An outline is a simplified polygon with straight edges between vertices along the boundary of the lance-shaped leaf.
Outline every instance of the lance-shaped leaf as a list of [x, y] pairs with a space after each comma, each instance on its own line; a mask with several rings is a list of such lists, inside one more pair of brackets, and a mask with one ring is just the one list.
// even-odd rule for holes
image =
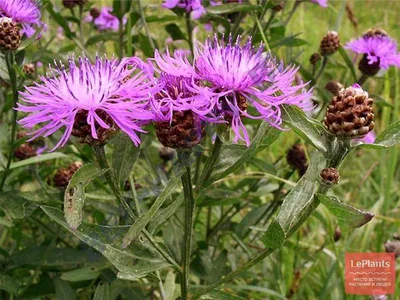
[[21, 196], [18, 192], [14, 191], [10, 191], [8, 192], [4, 192], [0, 193], [0, 207], [5, 213], [9, 217], [13, 219], [21, 219], [30, 214], [36, 207], [30, 204], [28, 200]]
[[317, 194], [317, 197], [320, 202], [329, 209], [330, 212], [337, 217], [339, 225], [342, 230], [350, 230], [356, 228], [361, 227], [370, 221], [374, 216], [373, 214], [365, 212], [344, 203], [339, 200], [335, 197], [321, 194]]
[[355, 148], [377, 149], [377, 150], [389, 148], [399, 143], [400, 141], [400, 121], [396, 121], [398, 122], [393, 123], [390, 125], [376, 137], [374, 143], [370, 144], [359, 144], [354, 147]]
[[[54, 152], [52, 153], [48, 153], [26, 159], [13, 163], [10, 165], [10, 169], [14, 169], [26, 166], [33, 164], [42, 162], [55, 159], [68, 159], [68, 156], [62, 153], [58, 152]], [[4, 171], [4, 168], [0, 167], [0, 172]]]
[[110, 298], [109, 284], [107, 283], [100, 282], [97, 286], [94, 296], [93, 300], [109, 300]]
[[283, 117], [286, 124], [299, 136], [313, 145], [317, 149], [325, 153], [329, 147], [328, 146], [329, 135], [331, 135], [326, 129], [322, 123], [316, 120], [309, 118], [302, 110], [295, 106], [287, 105], [282, 106], [283, 113]]
[[11, 294], [17, 294], [19, 289], [19, 283], [13, 278], [5, 274], [1, 273], [0, 274], [0, 290], [4, 290]]
[[280, 224], [277, 220], [273, 220], [267, 230], [263, 235], [261, 238], [261, 240], [266, 247], [267, 248], [274, 250], [279, 248], [284, 244], [286, 237], [284, 230]]
[[74, 229], [75, 229], [81, 224], [82, 220], [82, 213], [84, 204], [85, 196], [85, 188], [91, 180], [92, 180], [103, 174], [106, 170], [102, 170], [98, 168], [92, 164], [86, 164], [76, 171], [76, 172], [72, 177], [66, 189], [64, 196], [64, 212], [67, 223]]
[[139, 155], [140, 151], [140, 147], [135, 147], [131, 139], [125, 134], [121, 132], [115, 139], [114, 144], [114, 150], [112, 160], [112, 165], [117, 179], [121, 182], [125, 182], [128, 178], [131, 171]]
[[66, 229], [80, 240], [101, 253], [117, 268], [120, 273], [119, 276], [133, 280], [143, 277], [157, 270], [171, 266], [155, 249], [147, 240], [130, 243], [132, 244], [125, 249], [122, 249], [122, 239], [130, 226], [114, 226], [114, 227], [94, 225], [95, 224], [82, 223], [76, 231], [70, 227], [63, 216], [63, 212], [55, 208], [48, 206], [42, 206], [43, 211], [54, 221]]
[[131, 242], [137, 238], [140, 233], [154, 217], [164, 202], [175, 188], [180, 181], [181, 176], [185, 173], [185, 167], [179, 164], [177, 164], [173, 171], [171, 176], [167, 184], [163, 190], [157, 198], [151, 207], [146, 213], [142, 214], [130, 228], [126, 235], [124, 236], [123, 241], [123, 248], [127, 247]]

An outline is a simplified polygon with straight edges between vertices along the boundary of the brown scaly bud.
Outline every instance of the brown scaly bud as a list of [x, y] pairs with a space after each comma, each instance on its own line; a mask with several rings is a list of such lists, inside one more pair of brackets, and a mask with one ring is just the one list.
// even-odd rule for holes
[[304, 149], [302, 145], [300, 144], [296, 144], [292, 147], [291, 147], [287, 154], [286, 158], [289, 165], [298, 170], [300, 176], [304, 175], [308, 167], [306, 154]]
[[[27, 142], [25, 142], [15, 149], [14, 150], [14, 157], [19, 159], [21, 160], [33, 157], [37, 155], [38, 148], [44, 147], [45, 145], [44, 140], [42, 139], [36, 139], [38, 140]], [[17, 139], [21, 139], [25, 137], [27, 132], [23, 131], [19, 131], [17, 135]]]
[[310, 56], [310, 60], [309, 60], [312, 65], [315, 66], [321, 59], [321, 55], [318, 53], [314, 53]]
[[388, 36], [387, 32], [384, 30], [380, 28], [371, 28], [367, 30], [363, 35], [364, 38], [373, 37], [384, 37]]
[[23, 72], [28, 76], [32, 76], [35, 72], [35, 65], [32, 63], [28, 63], [23, 66]]
[[96, 110], [96, 114], [110, 127], [106, 129], [97, 124], [97, 122], [95, 126], [98, 138], [96, 139], [92, 138], [91, 126], [87, 122], [87, 111], [81, 110], [76, 114], [73, 128], [71, 134], [76, 137], [80, 143], [84, 143], [93, 146], [100, 146], [105, 144], [109, 138], [113, 136], [117, 131], [117, 127], [112, 118], [105, 112], [101, 110]]
[[359, 87], [350, 87], [341, 90], [337, 96], [333, 97], [331, 104], [328, 107], [324, 122], [329, 131], [338, 136], [349, 138], [361, 138], [363, 137], [374, 128], [374, 115], [372, 107], [373, 99], [369, 97], [368, 93]]
[[321, 171], [320, 175], [324, 183], [328, 185], [336, 184], [339, 182], [339, 178], [340, 178], [338, 170], [334, 168], [326, 168]]
[[175, 151], [171, 148], [165, 147], [161, 147], [159, 151], [159, 157], [165, 162], [169, 161], [173, 159], [175, 155]]
[[385, 244], [385, 248], [386, 252], [391, 253], [395, 253], [395, 257], [397, 258], [400, 257], [400, 241], [396, 240], [397, 241], [389, 241], [386, 243]]
[[81, 162], [75, 162], [66, 168], [62, 168], [57, 171], [53, 178], [53, 182], [56, 187], [64, 189], [68, 186], [68, 184], [72, 177], [79, 168], [83, 166]]
[[281, 3], [278, 3], [274, 6], [272, 8], [273, 12], [277, 13], [283, 10], [285, 3], [283, 2], [279, 2]]
[[5, 17], [1, 17], [0, 20], [0, 50], [3, 51], [13, 51], [17, 50], [20, 45], [21, 41], [21, 37], [20, 30], [19, 26], [9, 18]]
[[93, 19], [93, 20], [99, 17], [101, 13], [101, 11], [96, 7], [92, 7], [90, 10], [90, 15]]
[[203, 122], [199, 118], [194, 115], [192, 111], [188, 110], [189, 111], [182, 111], [174, 112], [172, 118], [172, 122], [167, 121], [165, 122], [159, 122], [155, 123], [155, 127], [157, 136], [159, 140], [163, 146], [175, 149], [180, 149], [191, 148], [197, 145], [201, 140], [205, 134], [205, 128]]
[[345, 88], [344, 87], [340, 82], [332, 80], [333, 81], [330, 81], [326, 84], [325, 89], [329, 91], [333, 96], [338, 96], [341, 89]]
[[[131, 189], [131, 185], [129, 181], [127, 181], [129, 180], [125, 181], [124, 188], [125, 191], [129, 191]], [[141, 184], [137, 183], [135, 183], [135, 190], [141, 189], [143, 186]]]
[[338, 226], [335, 230], [333, 239], [334, 239], [335, 242], [339, 241], [342, 235], [342, 233], [339, 227]]
[[334, 31], [329, 31], [323, 38], [321, 41], [320, 46], [320, 52], [322, 56], [327, 56], [332, 54], [338, 51], [340, 44], [340, 39], [338, 33]]
[[65, 8], [71, 9], [75, 7], [76, 6], [82, 6], [88, 1], [86, 0], [62, 0], [62, 3]]

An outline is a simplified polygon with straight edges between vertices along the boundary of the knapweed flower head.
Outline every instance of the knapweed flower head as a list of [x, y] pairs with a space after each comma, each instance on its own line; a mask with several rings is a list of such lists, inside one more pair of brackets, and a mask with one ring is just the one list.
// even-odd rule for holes
[[201, 17], [206, 12], [202, 2], [204, 1], [200, 0], [165, 0], [163, 4], [163, 7], [170, 9], [179, 8], [184, 9], [187, 13], [191, 13], [191, 16], [195, 19], [197, 19]]
[[360, 71], [367, 75], [372, 76], [376, 74], [381, 70], [387, 70], [391, 66], [400, 66], [400, 56], [397, 50], [397, 43], [382, 30], [370, 30], [361, 37], [346, 44], [345, 48], [359, 54], [363, 55], [359, 63], [359, 67]]
[[205, 122], [212, 122], [219, 121], [212, 115], [214, 107], [213, 100], [207, 87], [201, 87], [197, 74], [193, 66], [188, 60], [186, 53], [177, 51], [171, 56], [168, 50], [162, 56], [156, 49], [154, 57], [154, 69], [156, 74], [155, 78], [157, 89], [151, 100], [152, 109], [155, 113], [156, 131], [158, 137], [161, 143], [165, 146], [173, 148], [188, 148], [192, 147], [199, 142], [205, 133], [204, 128]]
[[33, 35], [37, 27], [42, 26], [40, 9], [38, 3], [34, 0], [0, 0], [0, 17], [4, 17], [11, 18], [15, 22], [19, 24], [22, 28], [22, 33], [29, 37]]
[[249, 145], [250, 141], [246, 128], [242, 121], [242, 118], [261, 119], [279, 128], [282, 122], [281, 113], [281, 104], [296, 105], [305, 110], [312, 110], [311, 96], [310, 92], [304, 90], [306, 84], [294, 85], [297, 69], [293, 67], [285, 68], [282, 63], [277, 63], [270, 53], [263, 53], [263, 44], [257, 49], [252, 46], [250, 38], [244, 46], [240, 45], [240, 37], [234, 42], [230, 39], [226, 44], [215, 36], [213, 40], [209, 39], [203, 44], [196, 42], [196, 60], [195, 64], [199, 78], [208, 86], [213, 95], [216, 111], [230, 123], [235, 134], [234, 141], [243, 140]]
[[[85, 19], [85, 21], [89, 22], [93, 22], [96, 27], [99, 31], [103, 31], [107, 30], [118, 31], [119, 27], [119, 19], [111, 13], [113, 8], [109, 7], [103, 7], [101, 10], [99, 15], [95, 18], [90, 13]], [[125, 24], [127, 20], [124, 16], [123, 23]]]
[[[17, 110], [29, 114], [18, 122], [23, 126], [30, 130], [31, 140], [41, 136], [48, 136], [60, 129], [64, 129], [62, 137], [54, 148], [65, 146], [71, 135], [78, 137], [79, 141], [94, 145], [104, 144], [107, 138], [118, 128], [125, 132], [137, 146], [140, 142], [137, 132], [143, 132], [140, 126], [153, 118], [148, 109], [148, 100], [151, 89], [151, 83], [138, 67], [140, 59], [132, 58], [119, 60], [96, 57], [94, 65], [85, 57], [80, 57], [76, 64], [73, 57], [68, 59], [68, 70], [63, 64], [56, 64], [50, 77], [40, 76], [41, 82], [27, 87], [25, 92], [21, 93], [23, 104], [19, 104]], [[125, 90], [129, 86], [130, 94], [129, 98]]]
[[310, 0], [313, 2], [318, 4], [323, 7], [328, 7], [328, 0]]

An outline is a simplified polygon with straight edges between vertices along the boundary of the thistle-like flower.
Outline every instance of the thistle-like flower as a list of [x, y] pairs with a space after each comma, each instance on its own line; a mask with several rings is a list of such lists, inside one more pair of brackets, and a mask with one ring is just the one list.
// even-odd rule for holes
[[346, 44], [345, 48], [362, 55], [362, 57], [359, 63], [359, 68], [362, 73], [369, 76], [374, 76], [381, 70], [386, 70], [391, 66], [395, 66], [400, 67], [400, 55], [397, 50], [397, 43], [387, 35], [385, 31], [378, 29], [370, 30], [361, 37]]
[[207, 87], [200, 86], [198, 77], [194, 68], [189, 62], [184, 52], [176, 51], [172, 57], [167, 50], [163, 56], [156, 50], [154, 60], [157, 77], [156, 82], [157, 90], [151, 100], [151, 105], [155, 115], [155, 123], [157, 136], [162, 144], [167, 147], [176, 148], [190, 148], [199, 143], [205, 132], [204, 126], [206, 121], [213, 122], [218, 120], [212, 115], [214, 106], [213, 100]]
[[36, 28], [44, 24], [40, 21], [41, 17], [41, 13], [38, 5], [35, 0], [0, 0], [0, 17], [4, 17], [11, 18], [15, 22], [19, 24], [22, 28], [22, 33], [28, 37], [32, 36], [35, 32]]
[[[111, 13], [112, 9], [111, 7], [103, 7], [100, 12], [99, 14], [95, 17], [91, 12], [85, 19], [85, 21], [89, 22], [93, 22], [96, 27], [99, 31], [111, 30], [112, 31], [118, 31], [119, 27], [119, 19]], [[127, 20], [124, 16], [123, 23], [125, 24]]]
[[310, 1], [318, 4], [323, 7], [328, 7], [328, 0], [312, 0]]
[[[152, 119], [152, 114], [148, 109], [148, 101], [151, 88], [151, 83], [139, 68], [139, 59], [134, 58], [124, 59], [120, 62], [114, 59], [102, 59], [98, 57], [93, 65], [87, 57], [79, 58], [79, 64], [75, 63], [73, 58], [68, 59], [68, 70], [61, 64], [52, 69], [53, 76], [49, 77], [40, 76], [41, 82], [26, 88], [25, 92], [21, 93], [24, 104], [19, 104], [17, 109], [29, 114], [18, 122], [27, 129], [33, 129], [31, 141], [40, 136], [48, 136], [60, 129], [65, 129], [60, 140], [53, 149], [64, 146], [72, 135], [77, 137], [79, 141], [93, 145], [100, 145], [105, 143], [107, 139], [118, 128], [125, 132], [137, 146], [140, 142], [137, 132], [143, 132], [140, 126]], [[130, 94], [129, 98], [125, 90], [129, 86]], [[41, 127], [36, 129], [37, 124]]]
[[199, 78], [203, 80], [213, 94], [215, 109], [224, 119], [230, 123], [235, 134], [234, 141], [243, 140], [249, 145], [250, 141], [246, 128], [242, 121], [242, 118], [261, 119], [278, 128], [282, 122], [281, 113], [281, 104], [287, 104], [295, 105], [305, 110], [310, 110], [313, 106], [310, 100], [312, 94], [304, 90], [306, 84], [294, 85], [297, 68], [293, 67], [285, 68], [282, 63], [277, 63], [270, 53], [264, 54], [262, 44], [257, 50], [252, 46], [250, 39], [243, 47], [239, 43], [239, 37], [235, 43], [230, 40], [226, 45], [215, 37], [213, 41], [209, 39], [204, 44], [196, 43], [196, 60], [195, 64]]
[[187, 13], [191, 13], [191, 16], [195, 19], [197, 19], [201, 17], [206, 12], [204, 7], [202, 4], [202, 0], [165, 0], [163, 4], [163, 7], [170, 9], [179, 8], [184, 9]]

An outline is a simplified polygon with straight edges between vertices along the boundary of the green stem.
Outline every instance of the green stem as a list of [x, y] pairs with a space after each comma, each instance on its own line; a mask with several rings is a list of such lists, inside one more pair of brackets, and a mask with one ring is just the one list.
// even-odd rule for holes
[[358, 83], [361, 87], [369, 77], [368, 75], [362, 74], [362, 75], [357, 81], [357, 85]]
[[190, 16], [190, 13], [186, 13], [185, 17], [187, 30], [188, 34], [188, 40], [190, 48], [192, 55], [193, 59], [194, 58], [194, 54], [193, 39], [193, 31], [192, 24]]
[[143, 25], [145, 29], [146, 34], [148, 38], [149, 42], [153, 49], [155, 49], [155, 46], [152, 38], [151, 37], [149, 28], [147, 23], [146, 20], [142, 5], [141, 0], [137, 0], [137, 1], [139, 8], [139, 13], [143, 23]]
[[322, 64], [320, 69], [314, 80], [314, 84], [316, 83], [319, 78], [323, 73], [326, 67], [328, 61], [328, 57], [326, 54], [323, 58]]
[[255, 21], [259, 29], [260, 33], [262, 37], [262, 39], [265, 45], [266, 50], [268, 51], [270, 50], [269, 47], [267, 39], [263, 31], [263, 29], [260, 22], [257, 17], [255, 17]]
[[[97, 159], [100, 166], [102, 170], [107, 170], [104, 175], [119, 204], [121, 205], [132, 220], [132, 221], [136, 221], [137, 217], [130, 207], [121, 193], [119, 187], [118, 182], [112, 169], [111, 169], [106, 157], [104, 146], [100, 146], [98, 147], [94, 147], [94, 151]], [[159, 253], [162, 256], [173, 266], [176, 271], [181, 272], [179, 264], [161, 247], [157, 243], [149, 232], [145, 229], [141, 231], [144, 235], [152, 245]]]
[[124, 37], [123, 22], [123, 18], [119, 19], [119, 57], [121, 60], [124, 54], [124, 43], [123, 39]]
[[85, 45], [84, 35], [83, 26], [83, 6], [81, 5], [79, 5], [79, 27], [80, 39], [80, 43], [83, 45]]
[[296, 1], [290, 13], [290, 14], [284, 23], [285, 25], [286, 26], [287, 26], [294, 14], [297, 9], [302, 1], [300, 0], [296, 0]]
[[13, 150], [16, 135], [17, 125], [18, 112], [16, 109], [18, 101], [18, 96], [17, 79], [15, 70], [14, 66], [15, 60], [14, 52], [8, 52], [5, 54], [5, 58], [9, 75], [12, 88], [13, 98], [13, 114], [11, 135], [10, 142], [10, 147], [8, 155], [8, 159], [7, 163], [0, 185], [0, 192], [3, 189], [5, 182], [10, 170], [11, 163], [13, 156], [14, 148]]
[[193, 191], [191, 179], [191, 174], [189, 160], [190, 152], [178, 152], [178, 156], [179, 162], [186, 166], [186, 171], [181, 179], [184, 193], [185, 201], [185, 223], [184, 230], [185, 234], [182, 254], [182, 269], [183, 269], [181, 285], [181, 298], [184, 300], [188, 299], [190, 276], [190, 266], [191, 248], [191, 244], [193, 232], [195, 205], [195, 200], [193, 195]]

